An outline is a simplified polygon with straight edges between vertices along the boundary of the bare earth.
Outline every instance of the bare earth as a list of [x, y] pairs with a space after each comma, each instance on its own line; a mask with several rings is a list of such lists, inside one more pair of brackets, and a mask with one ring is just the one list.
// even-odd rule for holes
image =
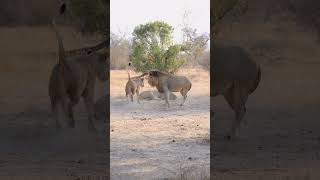
[[[210, 83], [209, 73], [199, 69], [187, 69], [177, 74], [186, 75], [193, 83], [184, 107], [179, 106], [182, 100], [180, 93], [176, 93], [178, 99], [170, 101], [171, 107], [167, 111], [164, 100], [145, 100], [138, 104], [134, 96], [134, 102], [128, 102], [125, 96], [124, 86], [127, 81], [127, 71], [111, 70], [111, 103], [110, 107], [111, 117], [111, 179], [159, 179], [175, 177], [183, 173], [193, 171], [193, 177], [200, 177], [204, 175], [209, 176], [210, 153], [209, 136], [210, 127], [209, 116], [210, 101], [209, 94]], [[145, 86], [141, 91], [150, 90], [154, 90], [145, 81]], [[135, 76], [131, 70], [131, 76]]]

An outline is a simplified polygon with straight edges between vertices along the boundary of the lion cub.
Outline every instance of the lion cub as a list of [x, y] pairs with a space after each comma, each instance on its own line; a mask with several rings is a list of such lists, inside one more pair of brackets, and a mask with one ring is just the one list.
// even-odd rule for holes
[[128, 82], [126, 83], [125, 90], [126, 96], [128, 101], [129, 101], [128, 96], [130, 96], [132, 103], [133, 101], [133, 95], [136, 94], [137, 96], [137, 102], [140, 103], [139, 93], [140, 89], [140, 88], [144, 87], [144, 77], [142, 76], [132, 77], [131, 79], [129, 72], [127, 72], [128, 74]]

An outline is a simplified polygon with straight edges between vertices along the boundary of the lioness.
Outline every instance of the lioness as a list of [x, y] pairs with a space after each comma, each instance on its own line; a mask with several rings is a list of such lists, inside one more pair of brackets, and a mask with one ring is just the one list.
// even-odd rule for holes
[[144, 78], [141, 76], [133, 77], [131, 78], [129, 73], [127, 70], [128, 76], [128, 80], [125, 87], [125, 91], [127, 99], [129, 95], [131, 100], [133, 103], [133, 95], [136, 94], [137, 96], [137, 102], [140, 103], [140, 98], [139, 94], [140, 88], [144, 87]]
[[[94, 92], [96, 77], [102, 81], [108, 81], [108, 61], [107, 63], [108, 53], [92, 53], [88, 55], [84, 56], [66, 56], [61, 37], [56, 27], [55, 21], [54, 17], [52, 23], [58, 41], [59, 53], [59, 62], [53, 68], [50, 76], [49, 87], [49, 94], [51, 102], [52, 111], [58, 116], [58, 107], [61, 107], [64, 113], [69, 120], [68, 126], [73, 128], [75, 127], [75, 123], [73, 115], [73, 106], [77, 104], [82, 96], [85, 103], [88, 114], [88, 129], [94, 131], [96, 130], [93, 123], [94, 113]], [[61, 127], [58, 117], [56, 117], [56, 123], [57, 129]]]

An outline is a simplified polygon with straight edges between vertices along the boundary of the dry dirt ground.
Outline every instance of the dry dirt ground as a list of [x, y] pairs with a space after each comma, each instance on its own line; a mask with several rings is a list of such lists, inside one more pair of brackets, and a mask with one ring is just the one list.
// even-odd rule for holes
[[213, 122], [214, 137], [212, 146], [214, 153], [210, 155], [213, 157], [213, 170], [211, 178], [217, 180], [258, 180], [277, 180], [288, 179], [301, 180], [320, 179], [320, 115], [319, 111], [320, 105], [320, 48], [313, 33], [298, 27], [293, 23], [283, 22], [262, 23], [258, 22], [249, 22], [235, 23], [232, 29], [227, 29], [218, 41], [235, 45], [239, 45], [247, 49], [257, 62], [262, 65], [262, 76], [261, 83], [255, 92], [249, 98], [247, 105], [247, 113], [245, 117], [248, 121], [248, 126], [240, 128], [238, 140], [229, 142], [222, 138], [230, 124], [231, 120], [234, 116], [224, 100], [220, 96], [213, 100], [213, 108], [216, 113]]
[[[16, 27], [8, 28], [2, 27], [0, 30], [0, 54], [1, 58], [0, 63], [0, 80], [1, 84], [0, 95], [0, 179], [75, 179], [80, 176], [84, 177], [95, 176], [103, 179], [107, 173], [107, 169], [108, 159], [106, 155], [106, 143], [105, 120], [99, 120], [95, 122], [99, 129], [99, 133], [89, 133], [86, 128], [86, 115], [82, 104], [76, 107], [76, 128], [71, 130], [66, 128], [57, 133], [54, 127], [54, 122], [51, 117], [48, 90], [48, 82], [50, 70], [57, 61], [57, 45], [53, 31], [48, 27]], [[76, 48], [86, 45], [95, 44], [98, 40], [90, 39], [84, 41], [80, 40], [72, 35], [69, 29], [63, 28], [64, 41], [67, 49]], [[97, 98], [103, 95], [105, 90], [103, 84], [97, 84]]]
[[[193, 172], [192, 176], [198, 178], [205, 175], [209, 176], [209, 162], [210, 152], [209, 137], [210, 125], [209, 118], [210, 114], [209, 110], [210, 102], [209, 93], [210, 83], [209, 73], [200, 69], [186, 69], [177, 74], [186, 75], [193, 83], [191, 90], [184, 106], [180, 108], [179, 104], [182, 100], [181, 94], [177, 93], [178, 99], [170, 101], [171, 107], [167, 110], [163, 100], [145, 100], [138, 104], [134, 96], [134, 102], [128, 102], [125, 96], [124, 88], [127, 81], [127, 72], [122, 70], [115, 70], [111, 71], [111, 79], [110, 90], [111, 136], [110, 146], [111, 148], [111, 179], [159, 179], [175, 177], [186, 171]], [[141, 91], [150, 90], [154, 90], [145, 81], [145, 86]], [[134, 74], [130, 70], [131, 78]]]

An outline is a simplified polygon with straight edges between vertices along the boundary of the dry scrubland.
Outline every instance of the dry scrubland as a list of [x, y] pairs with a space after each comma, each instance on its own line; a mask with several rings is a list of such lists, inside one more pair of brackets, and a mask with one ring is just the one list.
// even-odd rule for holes
[[[134, 102], [128, 102], [125, 96], [124, 88], [127, 81], [127, 74], [125, 70], [111, 70], [111, 101], [110, 109], [111, 113], [111, 177], [115, 179], [161, 179], [166, 178], [187, 179], [182, 177], [186, 177], [189, 179], [197, 179], [209, 176], [209, 162], [210, 152], [209, 137], [210, 125], [209, 118], [210, 114], [209, 110], [210, 102], [209, 96], [210, 80], [208, 72], [200, 69], [185, 69], [177, 74], [186, 75], [193, 83], [184, 107], [179, 106], [182, 100], [180, 93], [176, 93], [178, 100], [170, 101], [171, 105], [170, 109], [166, 111], [165, 100], [142, 100], [139, 105], [134, 96]], [[145, 81], [145, 86], [141, 91], [150, 90], [154, 90]], [[135, 75], [131, 70], [131, 77]]]
[[[55, 132], [54, 122], [50, 115], [50, 105], [48, 93], [48, 82], [50, 71], [53, 66], [57, 61], [57, 43], [53, 31], [48, 27], [30, 27], [8, 28], [2, 27], [0, 30], [0, 52], [1, 58], [0, 65], [1, 73], [0, 80], [1, 84], [0, 93], [0, 129], [0, 175], [1, 179], [9, 179], [10, 176], [15, 179], [29, 178], [30, 179], [61, 179], [66, 178], [73, 179], [80, 175], [86, 175], [105, 176], [107, 161], [105, 154], [105, 122], [101, 119], [96, 122], [96, 126], [102, 131], [96, 134], [87, 132], [86, 125], [86, 121], [87, 117], [82, 104], [76, 107], [76, 129], [71, 130], [65, 129], [59, 132]], [[87, 45], [92, 45], [98, 42], [96, 38], [81, 38], [73, 36], [69, 28], [62, 29], [66, 49], [78, 48]], [[97, 84], [97, 98], [105, 94], [106, 87], [102, 84]]]
[[259, 20], [245, 21], [246, 18], [255, 17], [249, 14], [243, 20], [226, 28], [217, 41], [241, 46], [247, 49], [257, 62], [262, 65], [262, 77], [261, 82], [254, 94], [250, 96], [247, 105], [247, 113], [245, 117], [248, 121], [248, 126], [240, 129], [239, 137], [236, 141], [230, 142], [224, 140], [223, 136], [234, 117], [230, 109], [222, 97], [215, 98], [213, 109], [217, 112], [213, 121], [215, 138], [212, 145], [214, 150], [213, 159], [213, 166], [212, 178], [216, 180], [254, 180], [259, 179], [263, 180], [302, 179], [308, 180], [320, 178], [319, 168], [320, 164], [320, 116], [319, 112], [320, 102], [320, 46], [316, 41], [317, 37], [311, 32], [293, 23], [275, 20], [266, 23]]

